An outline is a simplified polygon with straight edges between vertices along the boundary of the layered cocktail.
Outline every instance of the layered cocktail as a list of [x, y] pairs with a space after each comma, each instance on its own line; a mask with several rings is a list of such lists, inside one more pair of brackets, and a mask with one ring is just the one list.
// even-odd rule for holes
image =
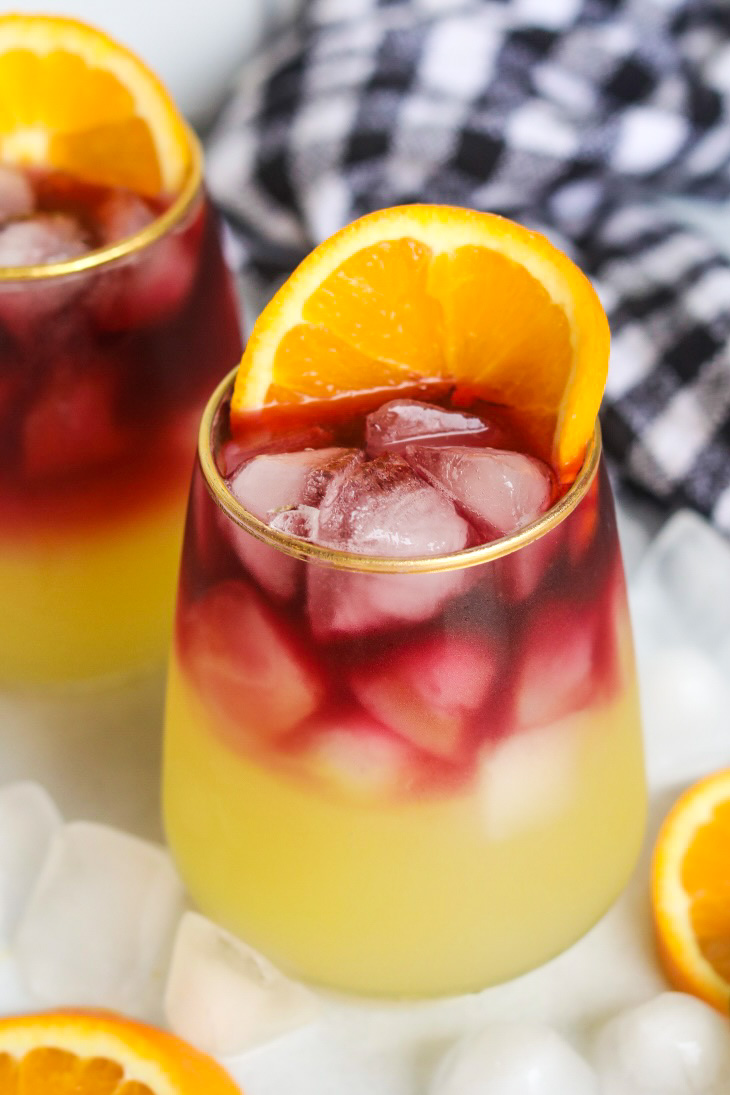
[[[0, 677], [6, 685], [62, 682], [130, 671], [162, 659], [168, 639], [187, 485], [199, 413], [211, 388], [239, 357], [241, 344], [233, 287], [223, 261], [216, 222], [203, 190], [200, 150], [153, 77], [125, 52], [98, 33], [69, 21], [5, 16], [0, 25], [0, 85], [18, 106], [14, 113], [0, 109], [0, 150], [7, 161], [0, 169], [0, 593], [4, 613], [0, 653]], [[24, 92], [13, 86], [22, 76]]]
[[[167, 708], [165, 815], [171, 847], [192, 893], [202, 908], [285, 966], [314, 981], [369, 994], [422, 995], [474, 989], [530, 968], [571, 943], [601, 915], [625, 882], [642, 838], [645, 798], [633, 653], [611, 495], [592, 418], [586, 445], [546, 450], [539, 416], [488, 380], [454, 366], [438, 375], [316, 399], [280, 399], [261, 407], [241, 407], [241, 385], [257, 379], [255, 360], [246, 357], [234, 391], [230, 380], [219, 386], [204, 415], [185, 538]], [[427, 215], [464, 218], [463, 211]]]

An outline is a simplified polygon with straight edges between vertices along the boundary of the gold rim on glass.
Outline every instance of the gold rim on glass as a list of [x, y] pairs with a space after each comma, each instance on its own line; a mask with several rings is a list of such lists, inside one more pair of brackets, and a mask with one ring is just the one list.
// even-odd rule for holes
[[203, 171], [203, 157], [200, 143], [191, 129], [186, 126], [189, 144], [190, 162], [186, 178], [182, 188], [172, 203], [161, 215], [140, 231], [113, 244], [93, 250], [75, 258], [55, 263], [8, 267], [0, 267], [0, 282], [35, 281], [80, 273], [112, 262], [144, 249], [169, 232], [184, 216], [192, 205], [201, 187]]
[[574, 482], [568, 491], [547, 513], [512, 535], [481, 545], [445, 555], [412, 557], [405, 559], [352, 553], [307, 542], [274, 529], [249, 513], [230, 492], [216, 465], [212, 451], [212, 434], [215, 417], [223, 400], [230, 392], [237, 371], [237, 367], [219, 383], [206, 405], [199, 430], [198, 453], [200, 464], [211, 496], [227, 517], [257, 539], [295, 558], [314, 561], [340, 569], [379, 573], [430, 573], [454, 570], [477, 565], [509, 554], [536, 540], [563, 521], [576, 507], [588, 491], [596, 472], [601, 453], [601, 433], [598, 419], [592, 437], [588, 444], [583, 464]]

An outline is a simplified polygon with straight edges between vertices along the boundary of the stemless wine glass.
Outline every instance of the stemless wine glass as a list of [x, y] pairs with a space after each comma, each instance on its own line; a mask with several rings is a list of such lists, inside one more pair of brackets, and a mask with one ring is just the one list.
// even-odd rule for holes
[[[168, 642], [186, 495], [200, 412], [211, 387], [240, 355], [241, 339], [234, 288], [223, 259], [216, 221], [203, 187], [201, 150], [189, 131], [189, 171], [179, 194], [153, 221], [121, 241], [53, 265], [0, 268], [0, 601], [4, 610], [0, 640], [0, 677], [5, 685], [34, 685], [84, 680], [133, 671], [162, 660]], [[76, 196], [71, 180], [65, 200], [83, 207], [84, 185]]]
[[534, 967], [570, 944], [594, 923], [621, 890], [636, 860], [645, 822], [645, 787], [635, 672], [623, 572], [609, 480], [601, 463], [598, 426], [572, 488], [544, 515], [512, 536], [449, 555], [408, 560], [348, 554], [291, 537], [258, 521], [234, 499], [215, 462], [227, 419], [231, 377], [213, 395], [203, 417], [185, 536], [166, 716], [164, 803], [167, 836], [183, 876], [201, 909], [301, 977], [341, 989], [376, 995], [429, 995], [477, 989]]

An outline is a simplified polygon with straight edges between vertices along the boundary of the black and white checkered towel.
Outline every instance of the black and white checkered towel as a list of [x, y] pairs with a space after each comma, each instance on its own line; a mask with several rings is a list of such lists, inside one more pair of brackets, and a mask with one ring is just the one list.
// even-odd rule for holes
[[[628, 479], [672, 507], [690, 503], [730, 533], [730, 253], [708, 232], [692, 227], [673, 205], [681, 195], [726, 200], [730, 194], [730, 3], [719, 0], [310, 0], [296, 23], [248, 64], [209, 144], [209, 185], [240, 242], [241, 266], [272, 286], [321, 240], [352, 218], [380, 207], [412, 201], [447, 202], [500, 212], [546, 232], [572, 254], [597, 285], [612, 324], [613, 339], [610, 373], [602, 417], [606, 447]], [[730, 243], [730, 205], [724, 235]]]

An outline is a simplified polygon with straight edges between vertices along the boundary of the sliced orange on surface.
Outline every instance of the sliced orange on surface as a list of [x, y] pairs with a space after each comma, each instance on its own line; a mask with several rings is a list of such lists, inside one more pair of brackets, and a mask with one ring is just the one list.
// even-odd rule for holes
[[239, 1088], [217, 1062], [172, 1035], [141, 1023], [110, 1015], [81, 1012], [57, 1012], [0, 1019], [0, 1095], [241, 1095]]
[[726, 1014], [730, 1014], [730, 772], [729, 768], [701, 780], [681, 796], [664, 821], [655, 846], [652, 874], [652, 902], [660, 959], [670, 983], [679, 990], [694, 994]]
[[595, 291], [576, 265], [542, 236], [501, 217], [449, 206], [412, 205], [381, 210], [355, 221], [318, 246], [294, 272], [258, 318], [242, 358], [231, 403], [232, 419], [272, 404], [295, 404], [380, 388], [406, 388], [426, 378], [452, 380], [475, 389], [482, 398], [517, 409], [529, 423], [537, 451], [567, 476], [577, 471], [593, 429], [607, 374], [609, 346], [608, 323]]
[[190, 145], [187, 130], [171, 98], [156, 76], [132, 53], [101, 32], [78, 21], [60, 17], [5, 15], [0, 16], [0, 162], [56, 168], [93, 183], [124, 186], [146, 196], [179, 192], [189, 167]]

